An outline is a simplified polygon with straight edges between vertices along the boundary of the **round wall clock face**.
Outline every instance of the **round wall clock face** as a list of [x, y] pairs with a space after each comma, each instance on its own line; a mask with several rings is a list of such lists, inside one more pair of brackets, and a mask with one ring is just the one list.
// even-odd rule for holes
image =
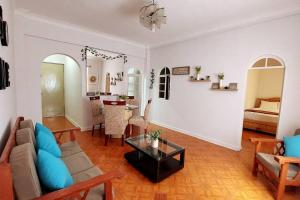
[[97, 79], [95, 75], [94, 77], [93, 74], [90, 78], [90, 82], [93, 83], [95, 83]]
[[3, 32], [1, 40], [1, 44], [4, 46], [8, 46], [9, 41], [8, 30], [8, 26], [6, 21], [3, 21], [2, 24], [2, 30]]

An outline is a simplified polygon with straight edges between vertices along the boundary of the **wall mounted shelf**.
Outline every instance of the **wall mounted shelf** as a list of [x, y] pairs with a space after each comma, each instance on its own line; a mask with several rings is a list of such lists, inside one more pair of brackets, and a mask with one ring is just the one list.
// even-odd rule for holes
[[211, 80], [188, 80], [191, 82], [211, 82]]
[[238, 89], [233, 89], [227, 88], [229, 89], [221, 88], [211, 88], [211, 90], [222, 91], [238, 91]]

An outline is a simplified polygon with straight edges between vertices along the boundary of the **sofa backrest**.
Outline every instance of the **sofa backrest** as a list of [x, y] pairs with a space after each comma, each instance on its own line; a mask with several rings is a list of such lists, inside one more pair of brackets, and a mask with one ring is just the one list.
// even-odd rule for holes
[[13, 183], [12, 172], [11, 167], [9, 163], [9, 158], [12, 150], [16, 145], [16, 133], [17, 131], [20, 127], [20, 122], [25, 120], [24, 119], [23, 117], [18, 117], [15, 124], [14, 125], [13, 129], [11, 131], [6, 144], [2, 153], [0, 157], [0, 195], [1, 199], [14, 199]]

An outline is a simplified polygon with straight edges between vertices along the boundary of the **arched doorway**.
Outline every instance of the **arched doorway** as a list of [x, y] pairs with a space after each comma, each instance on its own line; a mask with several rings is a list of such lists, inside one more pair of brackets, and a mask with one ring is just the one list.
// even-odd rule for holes
[[273, 56], [264, 56], [257, 59], [248, 71], [247, 80], [247, 85], [245, 103], [244, 110], [243, 133], [243, 139], [247, 139], [253, 137], [275, 138], [277, 133], [280, 116], [281, 101], [283, 86], [285, 71], [285, 67], [283, 62], [280, 58]]
[[79, 124], [82, 111], [81, 112], [82, 90], [81, 71], [77, 62], [71, 57], [66, 55], [60, 54], [56, 54], [46, 57], [43, 61], [41, 67], [41, 90], [42, 112], [42, 117], [45, 118], [65, 117], [70, 121], [76, 123], [74, 124]]
[[139, 69], [134, 68], [130, 68], [127, 72], [128, 81], [127, 90], [127, 95], [130, 96], [134, 96], [135, 98], [136, 99], [140, 101], [141, 97], [142, 86], [141, 73]]

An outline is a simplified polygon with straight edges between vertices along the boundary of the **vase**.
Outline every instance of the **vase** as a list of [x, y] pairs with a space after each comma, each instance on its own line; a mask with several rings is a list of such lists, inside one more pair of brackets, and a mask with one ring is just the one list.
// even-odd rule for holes
[[152, 140], [151, 142], [151, 146], [154, 148], [158, 148], [159, 141], [157, 138], [156, 140]]
[[223, 80], [221, 78], [219, 81], [219, 87], [220, 89], [223, 88]]
[[200, 80], [200, 73], [199, 73], [197, 74], [196, 75], [196, 80]]

